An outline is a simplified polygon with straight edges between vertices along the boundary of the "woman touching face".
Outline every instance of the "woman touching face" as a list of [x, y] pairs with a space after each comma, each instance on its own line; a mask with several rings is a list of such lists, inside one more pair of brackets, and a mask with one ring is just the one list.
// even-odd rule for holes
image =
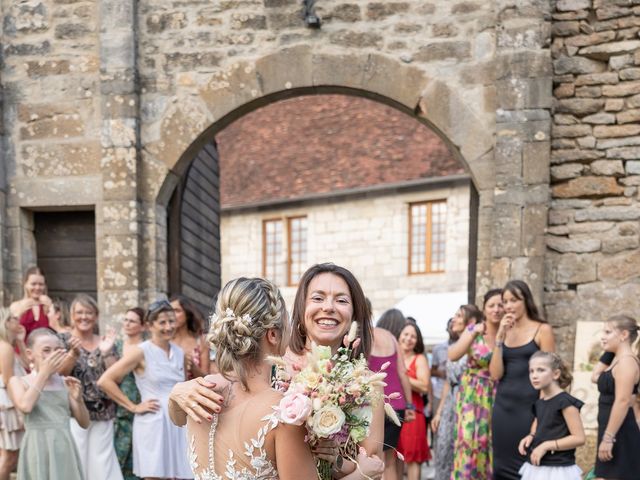
[[337, 275], [327, 272], [315, 276], [309, 284], [305, 305], [304, 324], [308, 339], [320, 345], [329, 346], [336, 348], [340, 346], [343, 338], [350, 328], [353, 316], [353, 305], [350, 290], [344, 279]]
[[511, 292], [509, 290], [505, 290], [503, 294], [503, 304], [504, 310], [506, 315], [510, 315], [516, 321], [526, 316], [526, 306], [524, 300], [517, 297]]
[[504, 311], [501, 294], [497, 294], [490, 297], [485, 304], [483, 312], [488, 323], [499, 325], [505, 312]]

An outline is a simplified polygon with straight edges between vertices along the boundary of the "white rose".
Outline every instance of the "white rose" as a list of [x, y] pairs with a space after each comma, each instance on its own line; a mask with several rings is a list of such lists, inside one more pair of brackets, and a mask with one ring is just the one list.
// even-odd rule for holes
[[319, 410], [313, 415], [312, 428], [313, 432], [319, 437], [326, 438], [340, 431], [346, 419], [343, 411], [335, 405], [328, 405]]

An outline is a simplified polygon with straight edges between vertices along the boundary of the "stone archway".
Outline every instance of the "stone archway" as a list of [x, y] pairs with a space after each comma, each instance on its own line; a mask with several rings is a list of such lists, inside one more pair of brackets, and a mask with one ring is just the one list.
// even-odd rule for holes
[[[165, 206], [178, 179], [182, 177], [203, 147], [223, 128], [246, 113], [278, 100], [306, 94], [341, 93], [366, 97], [392, 106], [419, 120], [440, 136], [469, 173], [482, 201], [494, 187], [494, 177], [492, 173], [493, 147], [493, 125], [486, 125], [486, 121], [493, 122], [493, 117], [480, 118], [460, 97], [443, 82], [426, 77], [420, 70], [379, 55], [365, 55], [356, 58], [352, 55], [314, 55], [306, 46], [281, 51], [263, 58], [254, 63], [237, 63], [229, 70], [214, 76], [192, 96], [176, 99], [166, 110], [160, 125], [160, 137], [175, 140], [173, 144], [161, 141], [148, 145], [146, 149], [171, 170], [160, 190], [159, 203]], [[472, 206], [479, 212], [479, 218], [474, 216], [473, 229], [490, 229], [486, 206], [476, 203]], [[470, 268], [470, 291], [475, 291], [476, 261]], [[478, 259], [478, 244], [470, 245], [472, 258]], [[296, 71], [291, 65], [300, 66]]]

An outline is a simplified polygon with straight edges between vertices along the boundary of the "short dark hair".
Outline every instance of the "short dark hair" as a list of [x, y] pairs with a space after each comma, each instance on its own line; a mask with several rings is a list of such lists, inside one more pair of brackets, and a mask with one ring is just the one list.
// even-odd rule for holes
[[170, 302], [177, 301], [185, 312], [187, 329], [192, 335], [197, 336], [201, 335], [204, 330], [204, 317], [194, 303], [189, 299], [186, 296], [178, 294], [171, 297]]
[[411, 322], [406, 322], [403, 327], [402, 330], [408, 326], [413, 327], [415, 330], [417, 339], [416, 340], [416, 344], [413, 349], [414, 353], [418, 354], [422, 354], [425, 352], [425, 348], [423, 339], [420, 328], [418, 327], [417, 323]]
[[143, 308], [139, 307], [135, 306], [137, 307], [133, 307], [126, 310], [125, 314], [129, 312], [132, 312], [138, 316], [142, 325], [144, 322], [145, 312]]
[[481, 322], [484, 316], [482, 312], [476, 305], [472, 304], [467, 304], [459, 306], [463, 313], [464, 321], [465, 325], [468, 325], [472, 319], [477, 323]]
[[518, 299], [524, 301], [527, 314], [529, 319], [544, 323], [547, 323], [540, 313], [538, 308], [535, 303], [532, 293], [527, 283], [521, 280], [510, 280], [503, 289], [502, 295], [504, 299], [504, 293], [508, 292], [515, 296]]
[[498, 296], [502, 297], [503, 291], [501, 288], [494, 288], [485, 293], [483, 299], [483, 310], [489, 300], [495, 296]]
[[349, 287], [353, 308], [353, 320], [359, 324], [358, 336], [360, 340], [360, 344], [353, 354], [358, 356], [362, 353], [367, 359], [372, 348], [373, 338], [373, 328], [370, 311], [362, 288], [354, 275], [346, 268], [330, 263], [315, 264], [307, 270], [301, 277], [294, 301], [292, 316], [292, 332], [289, 347], [295, 354], [302, 354], [306, 344], [306, 334], [304, 322], [304, 316], [306, 308], [306, 299], [310, 282], [318, 275], [325, 273], [330, 273], [341, 277]]
[[376, 327], [384, 329], [390, 332], [398, 339], [400, 333], [404, 327], [407, 322], [407, 320], [404, 316], [400, 310], [394, 308], [388, 310], [384, 312], [376, 323]]

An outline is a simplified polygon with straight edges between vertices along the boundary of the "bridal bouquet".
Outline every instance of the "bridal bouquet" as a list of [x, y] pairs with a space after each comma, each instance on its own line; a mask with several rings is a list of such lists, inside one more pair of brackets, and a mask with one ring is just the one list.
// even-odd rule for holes
[[[283, 368], [277, 369], [276, 382], [286, 392], [277, 408], [281, 422], [296, 425], [307, 425], [307, 441], [313, 448], [321, 438], [335, 441], [347, 458], [355, 462], [355, 454], [349, 453], [358, 451], [357, 444], [368, 436], [374, 405], [383, 399], [382, 389], [386, 373], [369, 371], [365, 357], [353, 358], [350, 347], [340, 347], [333, 356], [330, 348], [313, 344], [311, 352], [307, 354], [307, 365], [292, 376], [287, 375]], [[318, 471], [320, 480], [332, 479], [331, 464], [325, 460], [318, 460]], [[355, 321], [347, 338], [350, 345], [355, 337]]]

